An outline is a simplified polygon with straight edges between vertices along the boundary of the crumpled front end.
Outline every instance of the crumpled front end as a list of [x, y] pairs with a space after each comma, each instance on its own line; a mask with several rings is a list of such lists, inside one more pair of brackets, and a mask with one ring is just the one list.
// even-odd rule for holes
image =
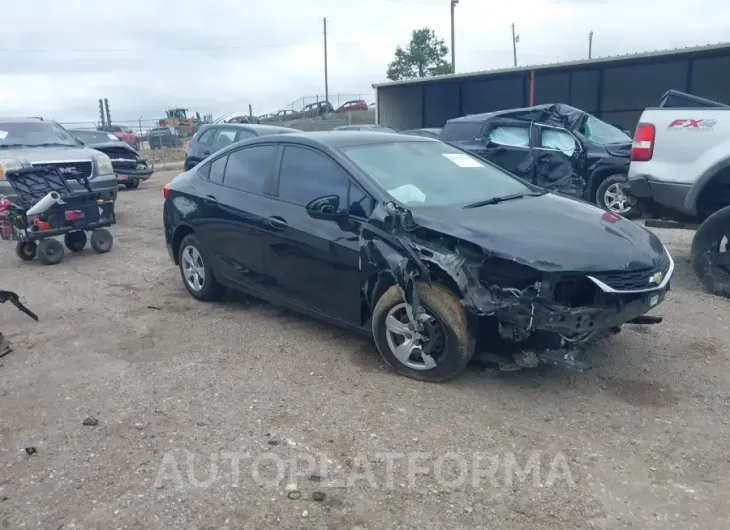
[[416, 281], [443, 283], [455, 292], [468, 313], [477, 345], [476, 358], [495, 362], [505, 369], [533, 367], [542, 362], [561, 365], [578, 370], [588, 369], [588, 364], [580, 359], [582, 352], [598, 339], [619, 331], [623, 324], [652, 324], [661, 322], [661, 317], [650, 317], [645, 314], [664, 300], [674, 268], [673, 260], [665, 248], [662, 263], [656, 268], [615, 273], [584, 273], [560, 270], [555, 267], [545, 268], [528, 260], [491, 253], [471, 243], [421, 227], [414, 222], [409, 211], [390, 203], [378, 208], [361, 234], [361, 264], [364, 278], [372, 278], [374, 273], [387, 271], [401, 289], [415, 323], [424, 310], [419, 304], [414, 287]]

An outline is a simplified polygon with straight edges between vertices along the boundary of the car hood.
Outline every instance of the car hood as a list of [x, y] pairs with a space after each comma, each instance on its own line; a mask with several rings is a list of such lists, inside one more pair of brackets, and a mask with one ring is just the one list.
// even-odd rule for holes
[[13, 149], [4, 149], [0, 150], [0, 158], [14, 159], [18, 160], [27, 165], [43, 162], [59, 162], [90, 161], [99, 156], [99, 153], [87, 147], [70, 147], [54, 147], [32, 147]]
[[541, 196], [510, 200], [497, 204], [468, 209], [448, 207], [423, 207], [412, 210], [413, 220], [423, 227], [449, 235], [479, 246], [487, 253], [518, 262], [546, 272], [578, 272], [587, 273], [644, 269], [658, 267], [664, 258], [664, 248], [659, 238], [645, 228], [623, 218], [612, 223], [602, 219], [604, 211], [592, 205], [575, 199], [548, 193]]
[[139, 153], [131, 146], [125, 142], [121, 141], [108, 141], [110, 142], [90, 143], [84, 144], [88, 147], [95, 150], [101, 150], [107, 148], [120, 148], [128, 151], [133, 154], [138, 155]]

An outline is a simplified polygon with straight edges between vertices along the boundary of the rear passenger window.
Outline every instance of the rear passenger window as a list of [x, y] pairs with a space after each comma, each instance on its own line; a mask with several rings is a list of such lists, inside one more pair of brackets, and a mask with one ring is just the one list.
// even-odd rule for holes
[[230, 153], [228, 164], [225, 171], [224, 184], [232, 188], [250, 193], [263, 194], [267, 178], [271, 172], [277, 147], [273, 145], [258, 145], [237, 150]]
[[528, 127], [510, 126], [497, 126], [489, 131], [487, 138], [489, 142], [504, 146], [529, 148], [530, 144], [530, 131]]
[[468, 141], [473, 140], [478, 137], [483, 125], [483, 122], [453, 122], [446, 124], [441, 132], [440, 137], [441, 140], [449, 142], [458, 141]]
[[279, 176], [279, 199], [296, 204], [300, 206], [305, 206], [314, 200], [323, 197], [333, 195], [340, 197], [340, 205], [343, 210], [346, 206], [349, 178], [342, 169], [325, 155], [309, 149], [298, 147], [289, 146], [284, 149]]
[[222, 183], [228, 158], [226, 155], [213, 161], [210, 165], [209, 179], [216, 183]]

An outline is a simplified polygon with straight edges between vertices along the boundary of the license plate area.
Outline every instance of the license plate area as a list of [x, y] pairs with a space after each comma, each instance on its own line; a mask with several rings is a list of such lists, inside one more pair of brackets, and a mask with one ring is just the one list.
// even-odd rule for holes
[[123, 174], [117, 173], [116, 176], [117, 180], [120, 181], [125, 181], [129, 180], [129, 176], [127, 174]]

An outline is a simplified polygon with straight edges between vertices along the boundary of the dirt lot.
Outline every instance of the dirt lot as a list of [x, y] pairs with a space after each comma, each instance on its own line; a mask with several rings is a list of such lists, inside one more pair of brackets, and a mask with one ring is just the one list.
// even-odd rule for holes
[[[671, 296], [657, 311], [666, 322], [650, 328], [628, 327], [593, 355], [598, 366], [588, 374], [571, 374], [559, 370], [501, 373], [476, 365], [455, 382], [435, 386], [400, 378], [380, 363], [371, 342], [323, 324], [238, 295], [212, 306], [195, 302], [187, 295], [165, 249], [161, 227], [162, 185], [172, 174], [159, 173], [136, 190], [120, 191], [114, 250], [105, 256], [85, 251], [53, 267], [20, 263], [10, 243], [0, 246], [0, 287], [18, 291], [41, 319], [37, 324], [8, 304], [0, 306], [2, 330], [13, 341], [14, 351], [0, 361], [0, 528], [378, 528], [687, 528], [726, 528], [730, 515], [730, 395], [730, 302], [701, 293], [687, 261], [691, 233], [660, 231], [678, 263]], [[81, 424], [89, 416], [99, 421], [97, 426]]]
[[142, 155], [146, 158], [148, 162], [152, 162], [156, 165], [179, 162], [183, 162], [185, 158], [185, 152], [184, 148], [164, 148], [162, 149], [146, 149], [142, 151]]

